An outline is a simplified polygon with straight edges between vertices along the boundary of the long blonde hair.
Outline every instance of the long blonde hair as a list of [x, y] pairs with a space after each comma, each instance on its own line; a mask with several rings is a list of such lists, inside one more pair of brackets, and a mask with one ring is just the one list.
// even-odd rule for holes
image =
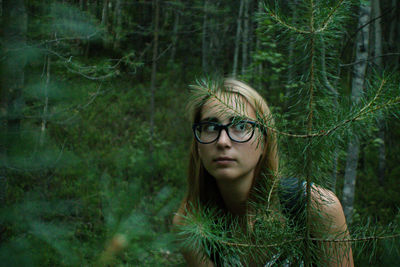
[[[192, 123], [197, 123], [200, 119], [203, 105], [211, 98], [216, 97], [221, 93], [226, 94], [236, 94], [244, 98], [252, 107], [256, 113], [257, 121], [263, 125], [267, 125], [272, 128], [274, 124], [269, 107], [263, 97], [249, 85], [235, 79], [229, 78], [225, 78], [222, 83], [217, 83], [197, 85], [192, 87], [192, 94], [193, 98], [189, 105]], [[204, 167], [199, 157], [197, 140], [193, 137], [190, 154], [190, 158], [188, 172], [188, 188], [186, 198], [186, 203], [191, 204], [186, 207], [190, 210], [193, 206], [196, 210], [199, 206], [217, 206], [224, 210], [224, 205], [215, 180], [207, 171]], [[257, 189], [262, 183], [261, 179], [268, 179], [268, 184], [272, 185], [276, 184], [275, 181], [278, 171], [278, 156], [276, 135], [262, 126], [263, 136], [263, 152], [261, 158], [256, 166], [252, 189]]]

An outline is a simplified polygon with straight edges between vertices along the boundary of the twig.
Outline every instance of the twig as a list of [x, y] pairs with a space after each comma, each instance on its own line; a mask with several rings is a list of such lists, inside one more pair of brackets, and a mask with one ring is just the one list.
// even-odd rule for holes
[[363, 62], [366, 61], [374, 60], [375, 59], [381, 57], [396, 55], [400, 55], [400, 53], [389, 53], [381, 55], [378, 56], [370, 57], [366, 59], [357, 61], [355, 62], [344, 64], [340, 64], [340, 67], [347, 67], [355, 65]]
[[290, 25], [282, 20], [278, 15], [273, 12], [267, 7], [265, 5], [265, 8], [271, 17], [277, 22], [283, 26], [291, 30], [300, 34], [308, 34], [312, 33], [310, 31], [306, 31], [298, 28], [291, 25]]
[[330, 21], [334, 14], [337, 10], [342, 4], [344, 0], [340, 0], [336, 6], [335, 6], [327, 17], [325, 21], [322, 23], [322, 27], [316, 30], [315, 32], [318, 33], [324, 31], [325, 31], [325, 30], [329, 24]]
[[[393, 105], [400, 104], [400, 96], [389, 100], [385, 103], [371, 108], [372, 104], [376, 101], [386, 82], [386, 80], [382, 80], [379, 88], [376, 94], [372, 100], [365, 106], [353, 117], [343, 121], [340, 123], [327, 130], [321, 130], [317, 132], [305, 134], [294, 134], [286, 132], [281, 131], [275, 128], [270, 126], [263, 120], [262, 126], [271, 131], [279, 135], [291, 137], [296, 138], [308, 138], [323, 137], [329, 135], [341, 127], [342, 127], [351, 122], [355, 121], [360, 120], [362, 116]], [[207, 89], [207, 93], [209, 96], [214, 98], [220, 103], [228, 109], [239, 115], [242, 115], [236, 111], [230, 106], [219, 98], [211, 89]]]
[[[357, 238], [343, 239], [329, 239], [311, 238], [308, 240], [328, 243], [352, 243], [366, 241], [376, 240], [380, 240], [392, 238], [396, 238], [400, 237], [400, 233], [396, 234], [384, 236], [373, 236]], [[266, 245], [260, 245], [241, 243], [230, 242], [221, 240], [216, 241], [216, 242], [230, 246], [241, 247], [255, 247], [262, 248], [275, 247], [283, 245], [289, 243], [299, 242], [305, 240], [304, 236], [299, 238], [292, 239], [288, 240], [285, 240], [279, 243], [275, 243]]]

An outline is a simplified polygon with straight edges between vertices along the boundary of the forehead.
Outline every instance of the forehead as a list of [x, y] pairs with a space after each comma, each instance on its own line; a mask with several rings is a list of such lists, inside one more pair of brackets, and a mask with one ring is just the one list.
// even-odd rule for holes
[[253, 119], [256, 119], [256, 115], [254, 109], [244, 97], [238, 94], [226, 93], [217, 95], [218, 99], [212, 98], [206, 101], [201, 110], [201, 120], [208, 118], [216, 118], [221, 121], [230, 118], [237, 116], [242, 116]]

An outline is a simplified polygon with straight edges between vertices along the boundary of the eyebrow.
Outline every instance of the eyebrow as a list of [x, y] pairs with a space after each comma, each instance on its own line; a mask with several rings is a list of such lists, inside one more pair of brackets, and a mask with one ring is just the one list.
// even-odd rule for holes
[[[200, 122], [220, 122], [220, 120], [218, 118], [214, 117], [207, 117], [202, 119], [201, 118]], [[242, 118], [237, 116], [233, 116], [229, 118], [229, 122], [231, 122], [238, 118], [241, 120], [244, 118]]]
[[219, 120], [215, 117], [208, 117], [201, 119], [200, 122], [219, 122]]

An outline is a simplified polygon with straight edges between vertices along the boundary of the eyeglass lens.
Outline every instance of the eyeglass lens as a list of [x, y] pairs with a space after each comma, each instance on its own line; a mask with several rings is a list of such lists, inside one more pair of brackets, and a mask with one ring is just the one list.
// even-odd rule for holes
[[195, 126], [195, 133], [196, 137], [200, 142], [205, 143], [210, 143], [216, 141], [219, 137], [224, 128], [227, 132], [227, 133], [231, 140], [237, 142], [246, 142], [251, 139], [254, 132], [254, 124], [250, 122], [246, 121], [244, 122], [232, 123], [227, 125], [223, 125], [216, 123], [211, 122], [207, 123], [201, 123]]

